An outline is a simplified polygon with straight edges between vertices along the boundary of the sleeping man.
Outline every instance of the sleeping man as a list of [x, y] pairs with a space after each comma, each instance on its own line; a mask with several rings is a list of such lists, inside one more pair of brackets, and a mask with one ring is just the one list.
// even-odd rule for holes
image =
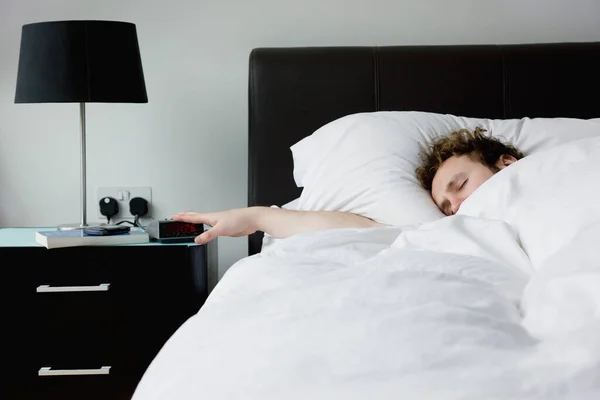
[[[464, 200], [493, 175], [523, 157], [522, 153], [513, 146], [491, 137], [484, 135], [484, 130], [478, 128], [473, 132], [465, 129], [451, 133], [435, 141], [421, 153], [421, 164], [416, 171], [417, 178], [423, 187], [430, 192], [436, 204], [445, 215], [455, 215]], [[219, 236], [242, 237], [261, 231], [275, 238], [284, 238], [304, 232], [341, 228], [371, 228], [384, 226], [368, 218], [347, 212], [325, 211], [299, 211], [265, 207], [251, 207], [211, 213], [184, 212], [173, 215], [172, 220], [209, 225], [213, 228], [196, 237], [197, 244], [204, 244]]]

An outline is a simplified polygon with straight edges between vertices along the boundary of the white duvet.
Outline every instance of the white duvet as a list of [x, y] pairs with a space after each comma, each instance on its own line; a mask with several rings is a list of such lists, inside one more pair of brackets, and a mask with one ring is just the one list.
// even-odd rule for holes
[[134, 400], [241, 399], [545, 399], [600, 400], [600, 138], [575, 142], [529, 156], [493, 176], [466, 201], [457, 215], [416, 227], [330, 230], [305, 234], [269, 243], [261, 254], [243, 259], [227, 272], [198, 314], [187, 321], [170, 339], [148, 369], [134, 396]]

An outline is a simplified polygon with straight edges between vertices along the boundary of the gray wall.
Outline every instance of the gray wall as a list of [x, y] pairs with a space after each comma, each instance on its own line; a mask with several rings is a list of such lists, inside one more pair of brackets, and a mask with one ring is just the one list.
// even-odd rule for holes
[[[96, 207], [95, 186], [147, 185], [153, 188], [154, 217], [163, 218], [182, 210], [220, 210], [245, 206], [247, 185], [247, 68], [249, 50], [261, 46], [445, 44], [517, 43], [600, 40], [600, 0], [354, 0], [254, 1], [208, 0], [0, 0], [0, 227], [21, 226], [48, 226], [77, 221], [79, 196], [78, 109], [75, 104], [13, 104], [21, 25], [27, 23], [48, 20], [77, 19], [114, 19], [137, 23], [149, 98], [149, 104], [92, 104], [88, 106], [88, 207]], [[246, 239], [224, 238], [219, 243], [220, 273], [247, 254]], [[88, 215], [93, 222], [97, 213], [93, 210]]]

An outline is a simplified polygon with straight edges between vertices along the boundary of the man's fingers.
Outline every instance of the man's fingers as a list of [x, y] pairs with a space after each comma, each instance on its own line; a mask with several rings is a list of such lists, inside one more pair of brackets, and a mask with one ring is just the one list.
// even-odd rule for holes
[[176, 221], [192, 223], [200, 224], [200, 223], [204, 224], [208, 224], [208, 218], [206, 214], [199, 213], [195, 212], [182, 212], [172, 216], [172, 220]]
[[195, 243], [200, 244], [205, 244], [209, 242], [218, 236], [214, 228], [206, 231], [200, 235], [195, 238]]

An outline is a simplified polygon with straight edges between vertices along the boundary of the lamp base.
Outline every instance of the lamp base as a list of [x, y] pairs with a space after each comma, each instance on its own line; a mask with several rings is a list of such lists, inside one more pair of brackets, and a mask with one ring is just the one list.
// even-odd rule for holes
[[83, 226], [79, 223], [75, 223], [71, 224], [64, 224], [57, 226], [58, 231], [75, 230], [80, 230], [88, 227], [87, 225]]

